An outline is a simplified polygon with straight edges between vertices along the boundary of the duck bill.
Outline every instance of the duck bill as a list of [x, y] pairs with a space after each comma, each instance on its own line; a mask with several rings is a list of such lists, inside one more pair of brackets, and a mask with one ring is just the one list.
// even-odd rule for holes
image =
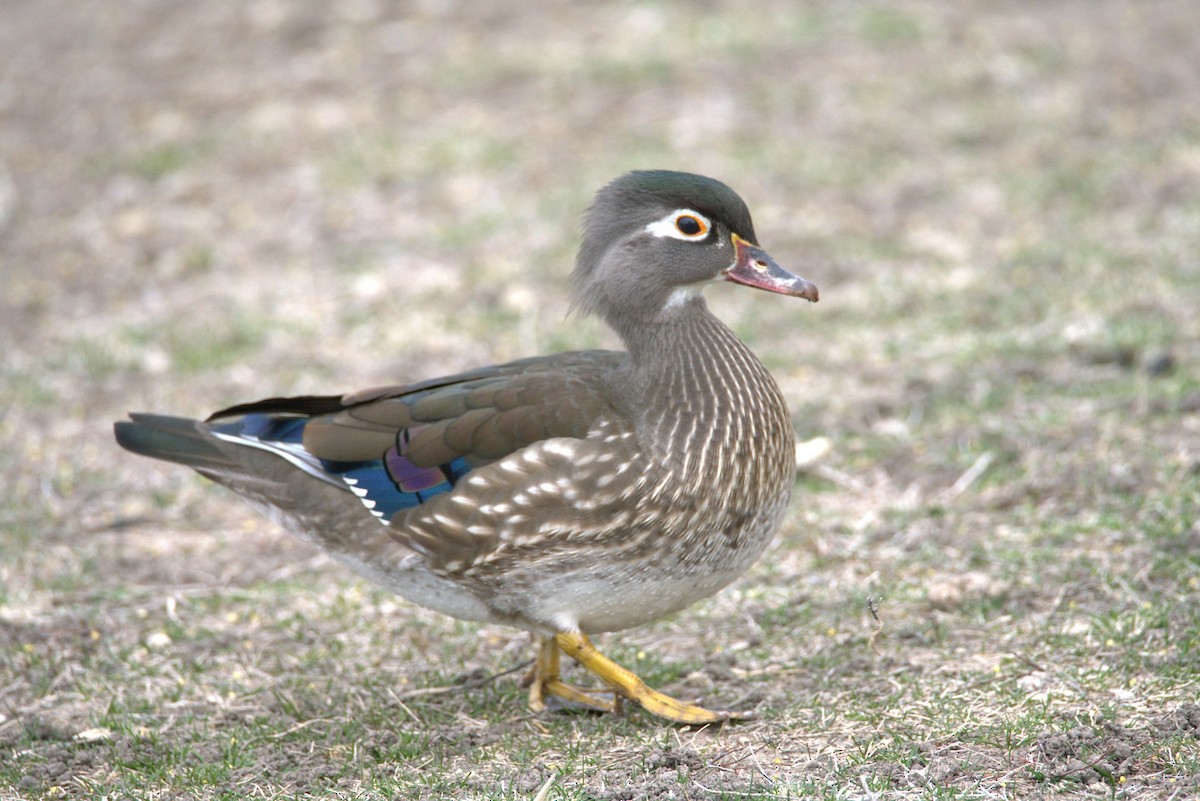
[[732, 240], [735, 250], [735, 262], [724, 274], [725, 279], [735, 283], [780, 294], [805, 298], [811, 302], [818, 302], [819, 292], [814, 284], [799, 276], [792, 274], [777, 264], [765, 251], [734, 233]]

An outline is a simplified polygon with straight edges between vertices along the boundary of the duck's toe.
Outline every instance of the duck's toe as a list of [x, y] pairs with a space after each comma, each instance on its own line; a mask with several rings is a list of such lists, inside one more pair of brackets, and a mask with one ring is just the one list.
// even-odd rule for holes
[[621, 696], [637, 703], [650, 713], [668, 720], [689, 725], [701, 725], [748, 719], [753, 716], [743, 713], [711, 710], [675, 698], [650, 687], [635, 673], [611, 660], [597, 650], [586, 635], [578, 632], [556, 634], [552, 642], [564, 652], [600, 678]]

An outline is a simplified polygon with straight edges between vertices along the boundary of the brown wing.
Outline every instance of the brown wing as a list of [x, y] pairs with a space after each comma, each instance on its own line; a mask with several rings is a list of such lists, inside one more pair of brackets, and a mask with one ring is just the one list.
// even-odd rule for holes
[[462, 457], [473, 467], [488, 464], [540, 440], [556, 437], [584, 437], [594, 420], [610, 411], [605, 381], [622, 362], [623, 354], [594, 350], [525, 360], [422, 384], [371, 390], [344, 397], [344, 409], [311, 421], [304, 430], [304, 448], [319, 458], [347, 462], [373, 458], [396, 443], [398, 434], [406, 438], [405, 456], [417, 466], [436, 467]]
[[[495, 550], [505, 527], [519, 525], [525, 516], [503, 513], [505, 497], [522, 498], [523, 487], [544, 477], [572, 473], [573, 469], [554, 442], [581, 441], [601, 422], [616, 417], [611, 389], [628, 360], [624, 353], [586, 350], [518, 361], [415, 384], [378, 388], [344, 396], [280, 398], [232, 407], [215, 414], [208, 421], [225, 434], [251, 435], [281, 450], [294, 443], [286, 458], [297, 458], [294, 446], [301, 446], [306, 471], [346, 484], [377, 517], [391, 524], [392, 536], [429, 557], [431, 566], [450, 571], [462, 570]], [[563, 503], [544, 497], [535, 505]]]

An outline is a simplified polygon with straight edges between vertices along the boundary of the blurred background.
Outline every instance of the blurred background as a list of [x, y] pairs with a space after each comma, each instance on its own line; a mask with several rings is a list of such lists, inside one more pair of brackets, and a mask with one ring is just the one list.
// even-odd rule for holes
[[[1115, 705], [1139, 733], [1194, 698], [1200, 639], [1195, 600], [1200, 587], [1200, 43], [1196, 5], [1185, 0], [1021, 2], [536, 2], [221, 2], [5, 0], [0, 15], [0, 745], [21, 756], [0, 778], [32, 794], [97, 774], [118, 747], [159, 754], [131, 731], [146, 726], [173, 749], [204, 749], [211, 733], [169, 734], [160, 718], [129, 713], [190, 699], [189, 715], [220, 717], [224, 697], [262, 694], [261, 720], [284, 731], [306, 717], [278, 699], [289, 672], [257, 663], [238, 643], [304, 640], [320, 673], [347, 671], [341, 704], [379, 710], [391, 702], [368, 679], [383, 669], [429, 685], [463, 667], [503, 671], [518, 659], [513, 632], [468, 628], [389, 601], [191, 475], [119, 452], [110, 425], [131, 409], [200, 416], [235, 402], [282, 394], [327, 393], [420, 378], [538, 353], [616, 344], [599, 323], [566, 316], [579, 217], [597, 188], [630, 168], [671, 168], [716, 176], [743, 194], [767, 251], [822, 289], [818, 306], [714, 286], [708, 299], [777, 375], [810, 456], [776, 553], [724, 598], [628, 640], [633, 653], [702, 668], [719, 642], [744, 644], [739, 665], [792, 746], [750, 726], [741, 734], [778, 761], [714, 772], [736, 790], [842, 780], [847, 765], [889, 788], [915, 781], [911, 759], [853, 753], [854, 738], [878, 737], [889, 703], [860, 719], [817, 724], [813, 713], [864, 698], [863, 682], [900, 682], [898, 706], [921, 706], [917, 681], [952, 697], [979, 676], [1005, 677], [980, 719], [1018, 731], [1011, 748], [960, 733], [961, 713], [928, 716], [905, 735], [967, 764], [964, 748], [999, 785], [1012, 759], [1052, 777], [1092, 758], [1039, 740]], [[1104, 763], [1114, 786], [1156, 793], [1180, 764], [1134, 749], [1135, 763]], [[872, 661], [861, 601], [884, 594], [891, 635], [884, 666]], [[491, 772], [539, 787], [545, 773], [484, 737]], [[511, 679], [502, 698], [473, 711], [417, 710], [424, 720], [501, 719], [521, 706]], [[370, 643], [335, 671], [320, 634]], [[476, 747], [423, 743], [446, 777]], [[126, 779], [129, 788], [183, 786], [182, 759], [168, 779]], [[185, 686], [163, 674], [195, 648]], [[419, 655], [432, 639], [456, 664], [429, 664]], [[315, 642], [294, 631], [293, 609], [306, 609]], [[109, 733], [85, 749], [73, 737], [96, 727]], [[329, 785], [362, 789], [353, 769]], [[375, 741], [385, 724], [342, 736]], [[701, 766], [721, 761], [693, 741]], [[1031, 723], [1011, 709], [1043, 708]], [[966, 768], [941, 780], [969, 784]]]

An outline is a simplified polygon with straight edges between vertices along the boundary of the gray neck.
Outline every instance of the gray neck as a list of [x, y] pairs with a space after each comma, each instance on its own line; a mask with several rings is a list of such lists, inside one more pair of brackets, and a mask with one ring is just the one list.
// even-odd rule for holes
[[787, 409], [776, 383], [756, 356], [722, 323], [709, 312], [702, 298], [697, 296], [662, 312], [655, 322], [622, 334], [631, 355], [631, 394], [636, 407], [629, 411], [638, 422], [639, 436], [660, 461], [701, 482], [723, 481], [722, 471], [734, 464], [748, 472], [738, 482], [763, 480], [768, 486], [777, 482], [780, 471], [794, 473], [794, 438]]

